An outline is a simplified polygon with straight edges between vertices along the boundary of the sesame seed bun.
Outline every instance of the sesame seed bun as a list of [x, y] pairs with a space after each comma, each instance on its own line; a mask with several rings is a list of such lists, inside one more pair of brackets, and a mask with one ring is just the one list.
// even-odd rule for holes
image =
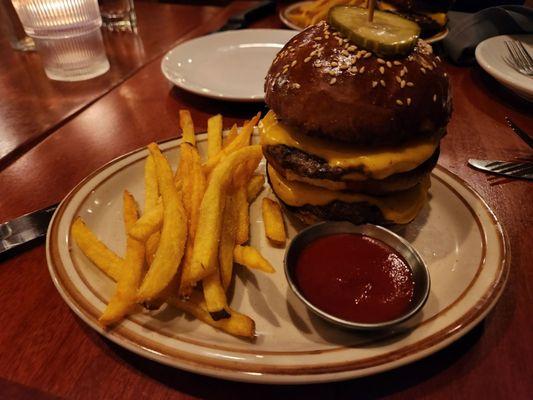
[[411, 139], [423, 137], [444, 131], [451, 114], [451, 93], [448, 79], [439, 58], [433, 55], [431, 46], [420, 40], [409, 56], [395, 59], [382, 59], [373, 54], [355, 46], [324, 22], [310, 27], [294, 37], [278, 54], [269, 71], [265, 81], [266, 103], [284, 123], [295, 126], [303, 133], [361, 145], [399, 145]]

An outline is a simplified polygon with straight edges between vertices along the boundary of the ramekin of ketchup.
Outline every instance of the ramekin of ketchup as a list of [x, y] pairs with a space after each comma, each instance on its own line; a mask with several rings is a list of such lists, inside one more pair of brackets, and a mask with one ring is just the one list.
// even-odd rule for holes
[[346, 327], [360, 329], [382, 329], [404, 321], [421, 309], [428, 296], [430, 283], [428, 271], [422, 259], [413, 247], [405, 240], [387, 229], [370, 224], [357, 226], [347, 222], [323, 222], [301, 231], [293, 240], [288, 248], [285, 260], [285, 270], [288, 281], [295, 294], [314, 312], [327, 320]]

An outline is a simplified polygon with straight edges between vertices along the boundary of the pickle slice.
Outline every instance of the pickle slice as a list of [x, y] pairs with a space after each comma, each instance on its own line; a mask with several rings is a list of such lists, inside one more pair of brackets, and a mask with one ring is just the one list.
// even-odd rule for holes
[[410, 52], [416, 44], [420, 31], [419, 25], [413, 22], [394, 14], [377, 10], [374, 11], [373, 22], [368, 22], [368, 9], [351, 6], [335, 6], [330, 9], [328, 16], [328, 23], [345, 35], [358, 46], [384, 57], [391, 57], [404, 55]]

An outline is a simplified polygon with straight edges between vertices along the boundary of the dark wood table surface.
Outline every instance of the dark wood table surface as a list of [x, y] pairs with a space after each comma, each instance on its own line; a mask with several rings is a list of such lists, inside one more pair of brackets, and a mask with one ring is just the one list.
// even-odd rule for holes
[[[531, 320], [533, 297], [533, 183], [525, 181], [494, 181], [466, 166], [467, 158], [511, 159], [515, 157], [531, 157], [532, 151], [506, 128], [503, 117], [508, 115], [526, 130], [533, 131], [533, 107], [502, 88], [477, 67], [463, 68], [447, 65], [454, 92], [454, 114], [442, 146], [440, 164], [462, 177], [481, 194], [504, 226], [510, 241], [512, 256], [511, 271], [506, 289], [492, 312], [467, 335], [443, 350], [411, 365], [370, 377], [337, 383], [302, 386], [274, 386], [237, 383], [209, 378], [160, 365], [142, 358], [113, 344], [88, 327], [70, 311], [55, 289], [47, 270], [44, 245], [40, 242], [0, 262], [0, 399], [67, 398], [145, 398], [168, 399], [211, 398], [336, 398], [529, 399], [533, 392], [533, 330]], [[141, 28], [139, 38], [107, 36], [112, 69], [108, 76], [70, 86], [47, 81], [34, 55], [10, 54], [4, 47], [1, 54], [12, 65], [25, 65], [25, 74], [32, 75], [31, 84], [16, 86], [17, 73], [0, 68], [0, 82], [6, 82], [0, 106], [2, 149], [21, 149], [0, 171], [0, 222], [58, 201], [86, 175], [113, 158], [153, 141], [176, 137], [178, 108], [187, 108], [192, 111], [198, 132], [205, 130], [207, 116], [220, 112], [226, 116], [225, 127], [248, 118], [265, 105], [228, 103], [199, 98], [172, 87], [160, 72], [161, 55], [175, 43], [216, 30], [234, 12], [246, 6], [240, 1], [218, 8], [200, 6], [192, 7], [138, 2], [137, 7]], [[257, 22], [253, 27], [282, 27], [276, 16]], [[5, 136], [10, 144], [4, 147]]]

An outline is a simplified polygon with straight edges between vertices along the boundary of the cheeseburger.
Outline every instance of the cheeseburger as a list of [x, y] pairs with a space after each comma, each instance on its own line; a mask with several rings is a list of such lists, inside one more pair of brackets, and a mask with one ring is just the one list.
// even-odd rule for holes
[[358, 46], [325, 21], [305, 30], [290, 40], [278, 54], [268, 72], [265, 84], [266, 102], [270, 110], [260, 124], [263, 153], [268, 162], [268, 178], [274, 193], [284, 205], [307, 224], [323, 220], [347, 220], [357, 224], [368, 222], [387, 225], [409, 223], [425, 204], [430, 183], [429, 175], [439, 156], [439, 141], [444, 136], [451, 111], [451, 94], [448, 80], [439, 58], [433, 55], [429, 45], [420, 40], [404, 55], [386, 58]]

